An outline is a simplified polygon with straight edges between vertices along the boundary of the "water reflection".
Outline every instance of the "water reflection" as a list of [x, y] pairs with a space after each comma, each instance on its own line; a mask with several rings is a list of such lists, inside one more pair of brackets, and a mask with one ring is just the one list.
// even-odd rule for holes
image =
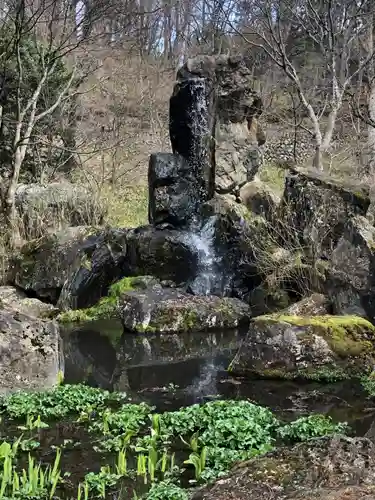
[[315, 412], [329, 414], [337, 420], [349, 422], [357, 434], [364, 434], [374, 421], [374, 411], [358, 383], [346, 382], [328, 385], [310, 384], [298, 384], [286, 381], [248, 380], [232, 377], [225, 371], [241, 340], [239, 332], [219, 332], [211, 334], [200, 334], [176, 335], [121, 335], [121, 330], [111, 325], [93, 324], [76, 330], [65, 332], [64, 340], [65, 358], [65, 378], [68, 383], [85, 382], [94, 386], [130, 393], [135, 401], [144, 401], [156, 406], [159, 411], [175, 409], [188, 405], [218, 398], [223, 399], [247, 399], [268, 407], [286, 421]]

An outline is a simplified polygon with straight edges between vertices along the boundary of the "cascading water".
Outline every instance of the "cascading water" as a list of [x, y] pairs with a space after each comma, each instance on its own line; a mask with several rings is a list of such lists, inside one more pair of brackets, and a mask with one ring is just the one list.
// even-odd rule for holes
[[206, 220], [203, 224], [199, 225], [197, 221], [191, 224], [190, 228], [184, 234], [184, 240], [198, 255], [198, 266], [196, 275], [189, 284], [189, 290], [197, 295], [202, 295], [206, 296], [211, 295], [223, 295], [226, 287], [226, 281], [222, 266], [222, 259], [217, 250], [215, 242], [217, 217], [213, 216]]

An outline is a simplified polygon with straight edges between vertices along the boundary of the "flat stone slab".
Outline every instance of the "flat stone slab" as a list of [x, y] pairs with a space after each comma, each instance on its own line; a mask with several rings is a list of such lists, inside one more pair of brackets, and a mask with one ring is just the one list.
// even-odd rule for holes
[[251, 315], [250, 306], [236, 298], [222, 298], [214, 296], [205, 297], [191, 295], [179, 289], [164, 289], [160, 288], [143, 291], [130, 291], [124, 294], [119, 302], [119, 313], [125, 331], [136, 332], [163, 333], [205, 331], [227, 328], [237, 328], [249, 323]]

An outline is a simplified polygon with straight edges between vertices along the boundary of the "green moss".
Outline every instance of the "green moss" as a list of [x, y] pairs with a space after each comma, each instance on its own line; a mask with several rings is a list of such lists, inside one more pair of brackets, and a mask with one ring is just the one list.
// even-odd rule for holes
[[296, 371], [290, 372], [282, 368], [266, 369], [260, 371], [259, 375], [264, 378], [269, 379], [296, 380], [301, 380], [324, 383], [332, 383], [349, 379], [349, 375], [342, 368], [335, 366], [324, 366], [320, 367], [311, 367], [304, 369], [300, 369]]
[[187, 332], [195, 329], [198, 325], [199, 318], [197, 312], [193, 310], [184, 310], [171, 308], [169, 309], [160, 311], [159, 315], [153, 319], [147, 327], [142, 327], [144, 326], [136, 327], [137, 331], [154, 333], [162, 330], [164, 326], [176, 325], [179, 331], [183, 332]]
[[109, 290], [108, 296], [104, 297], [96, 304], [90, 308], [67, 311], [60, 314], [56, 319], [62, 323], [84, 322], [102, 319], [111, 319], [117, 316], [117, 311], [118, 299], [121, 295], [123, 293], [134, 289], [134, 285], [138, 282], [139, 277], [125, 277], [111, 286]]
[[375, 328], [370, 322], [363, 318], [356, 316], [316, 316], [312, 317], [290, 316], [275, 314], [257, 317], [253, 321], [262, 321], [279, 323], [284, 322], [297, 326], [310, 326], [318, 330], [319, 334], [326, 340], [332, 350], [339, 356], [345, 358], [351, 356], [355, 357], [374, 351], [373, 342], [375, 339]]

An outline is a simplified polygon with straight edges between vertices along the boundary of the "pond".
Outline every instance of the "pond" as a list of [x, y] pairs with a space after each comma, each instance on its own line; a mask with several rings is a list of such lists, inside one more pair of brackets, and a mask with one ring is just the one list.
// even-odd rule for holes
[[[121, 326], [115, 322], [95, 322], [80, 328], [66, 329], [63, 336], [65, 359], [65, 381], [57, 390], [45, 395], [20, 395], [3, 402], [2, 437], [8, 441], [22, 435], [17, 456], [17, 470], [30, 470], [29, 451], [44, 468], [59, 456], [58, 469], [67, 475], [58, 479], [53, 498], [105, 498], [128, 499], [142, 498], [156, 479], [166, 479], [158, 487], [167, 489], [147, 498], [186, 499], [186, 487], [194, 488], [196, 481], [209, 480], [228, 468], [231, 463], [267, 450], [279, 441], [311, 437], [317, 432], [326, 433], [335, 429], [333, 422], [311, 421], [307, 430], [290, 431], [289, 423], [301, 417], [316, 413], [331, 416], [335, 422], [348, 422], [354, 435], [364, 435], [373, 423], [375, 410], [359, 383], [345, 382], [325, 385], [261, 380], [247, 380], [231, 376], [225, 371], [243, 336], [241, 331], [167, 335], [122, 335]], [[32, 496], [29, 490], [22, 498], [49, 498], [49, 489]], [[192, 462], [184, 465], [189, 456]]]
[[333, 384], [297, 383], [289, 381], [249, 380], [229, 375], [226, 370], [243, 337], [243, 332], [235, 331], [200, 333], [151, 335], [143, 334], [122, 334], [121, 325], [115, 321], [99, 321], [78, 329], [67, 330], [64, 337], [65, 355], [65, 382], [70, 383], [84, 382], [94, 387], [127, 392], [136, 400], [141, 400], [156, 407], [157, 411], [171, 411], [181, 407], [216, 399], [248, 399], [260, 405], [268, 407], [283, 419], [291, 419], [316, 412], [330, 415], [340, 421], [348, 421], [358, 435], [364, 434], [372, 420], [372, 404], [368, 399], [360, 383], [348, 381]]

